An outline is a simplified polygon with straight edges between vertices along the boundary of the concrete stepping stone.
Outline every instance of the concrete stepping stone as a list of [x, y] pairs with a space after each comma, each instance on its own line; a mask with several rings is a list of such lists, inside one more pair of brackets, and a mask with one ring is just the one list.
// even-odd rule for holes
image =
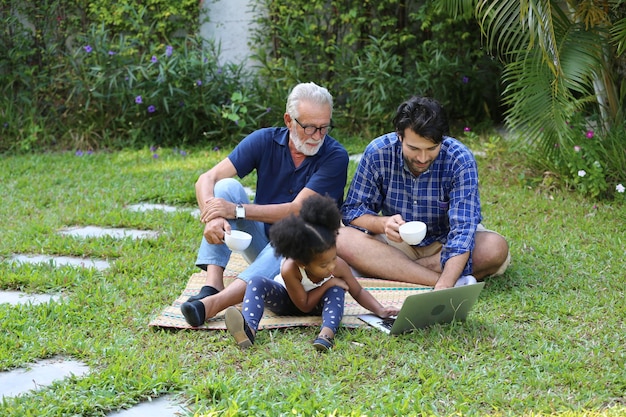
[[195, 208], [196, 209], [188, 208], [184, 208], [162, 204], [140, 203], [127, 206], [126, 208], [131, 211], [138, 212], [144, 212], [152, 210], [157, 210], [169, 213], [177, 212], [182, 211], [186, 211], [190, 213], [193, 217], [199, 217], [200, 213], [199, 209]]
[[[166, 212], [188, 211], [195, 216], [199, 216], [199, 209], [183, 208], [164, 204], [150, 203], [140, 203], [136, 204], [133, 204], [126, 207], [129, 210], [139, 212], [143, 212], [153, 210], [158, 210]], [[243, 187], [248, 197], [255, 197], [255, 192], [249, 187]]]
[[360, 161], [363, 155], [364, 154], [360, 153], [358, 154], [354, 154], [349, 156], [349, 160], [351, 161], [358, 162]]
[[145, 402], [143, 402], [129, 409], [124, 410], [111, 414], [107, 414], [108, 417], [143, 417], [147, 416], [154, 417], [179, 417], [187, 414], [183, 407], [176, 403], [168, 396], [164, 396]]
[[[39, 361], [26, 368], [20, 368], [0, 373], [0, 398], [11, 397], [31, 392], [50, 385], [55, 382], [67, 377], [74, 376], [80, 377], [90, 372], [89, 367], [82, 362], [56, 357]], [[146, 416], [157, 417], [177, 417], [184, 415], [185, 411], [183, 407], [175, 402], [170, 396], [164, 396], [151, 401], [143, 402], [131, 408], [110, 414], [109, 417], [142, 417]]]
[[193, 210], [188, 208], [183, 208], [162, 204], [140, 203], [139, 204], [135, 204], [127, 206], [126, 208], [131, 211], [140, 212], [144, 212], [152, 210], [157, 210], [165, 212], [190, 211]]
[[65, 266], [71, 266], [87, 268], [93, 268], [101, 271], [109, 268], [110, 264], [106, 261], [86, 258], [63, 256], [33, 255], [28, 255], [21, 254], [12, 256], [9, 260], [13, 262], [34, 264], [49, 263], [56, 267]]
[[142, 230], [118, 228], [104, 228], [95, 226], [77, 227], [72, 227], [61, 230], [58, 232], [64, 235], [83, 238], [94, 237], [101, 237], [108, 236], [114, 238], [122, 238], [131, 237], [135, 239], [150, 238], [154, 238], [158, 237], [158, 232]]
[[34, 305], [43, 304], [47, 303], [51, 301], [57, 301], [61, 300], [62, 296], [57, 294], [29, 294], [19, 291], [0, 291], [0, 304], [21, 305], [29, 304]]
[[21, 368], [6, 372], [0, 373], [0, 397], [11, 397], [44, 387], [71, 375], [80, 376], [87, 374], [89, 370], [88, 366], [80, 362], [72, 360], [68, 360], [60, 358], [51, 358], [36, 362], [27, 369]]

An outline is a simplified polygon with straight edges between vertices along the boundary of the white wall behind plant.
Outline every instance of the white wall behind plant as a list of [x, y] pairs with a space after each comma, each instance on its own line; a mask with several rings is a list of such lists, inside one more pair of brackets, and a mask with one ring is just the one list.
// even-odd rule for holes
[[253, 16], [249, 6], [250, 0], [206, 0], [202, 3], [203, 13], [209, 13], [210, 21], [202, 25], [200, 29], [201, 36], [206, 39], [213, 39], [221, 44], [220, 64], [228, 62], [247, 65], [250, 54], [250, 50], [248, 44], [250, 40], [250, 29], [253, 25]]

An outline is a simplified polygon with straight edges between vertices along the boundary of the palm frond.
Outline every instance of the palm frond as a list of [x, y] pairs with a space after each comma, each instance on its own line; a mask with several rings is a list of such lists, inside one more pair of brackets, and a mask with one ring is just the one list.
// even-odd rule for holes
[[557, 150], [559, 146], [565, 146], [571, 142], [572, 133], [568, 127], [568, 122], [576, 112], [581, 110], [586, 104], [593, 100], [593, 96], [586, 95], [574, 97], [562, 78], [556, 78], [543, 61], [543, 54], [536, 50], [530, 50], [524, 58], [506, 66], [503, 77], [507, 87], [504, 93], [504, 102], [509, 108], [506, 117], [507, 124], [514, 130], [521, 133], [528, 143], [535, 145], [548, 156]]
[[447, 14], [456, 18], [461, 17], [466, 17], [473, 16], [475, 11], [476, 4], [478, 0], [446, 0], [448, 1], [437, 2], [436, 7], [441, 11]]
[[610, 31], [612, 39], [612, 44], [616, 45], [617, 51], [618, 56], [623, 54], [626, 50], [626, 18], [618, 21], [614, 23]]
[[477, 7], [477, 15], [479, 19], [479, 23], [485, 34], [488, 49], [493, 52], [496, 52], [503, 58], [520, 51], [527, 49], [529, 42], [529, 33], [522, 27], [520, 17], [521, 13], [520, 2], [517, 1], [493, 0], [479, 0]]
[[605, 64], [602, 53], [602, 48], [597, 47], [606, 43], [606, 39], [596, 31], [587, 31], [579, 24], [577, 25], [570, 25], [564, 32], [559, 34], [561, 41], [558, 46], [560, 53], [560, 62], [561, 64], [560, 73], [566, 88], [584, 95], [593, 94], [593, 80], [601, 75]]
[[555, 25], [553, 21], [553, 12], [558, 13], [561, 9], [557, 7], [553, 8], [551, 0], [528, 0], [528, 12], [526, 19], [530, 34], [530, 47], [533, 47], [535, 41], [539, 43], [541, 51], [544, 55], [544, 59], [551, 70], [556, 76], [561, 67], [559, 52], [557, 45], [557, 38], [555, 32]]

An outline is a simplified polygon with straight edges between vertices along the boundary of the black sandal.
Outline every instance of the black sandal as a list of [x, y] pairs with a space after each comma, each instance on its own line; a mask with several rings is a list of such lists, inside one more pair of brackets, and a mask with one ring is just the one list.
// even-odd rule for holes
[[334, 344], [334, 338], [326, 336], [327, 335], [320, 335], [313, 341], [313, 345], [317, 351], [323, 352], [327, 352], [333, 348]]

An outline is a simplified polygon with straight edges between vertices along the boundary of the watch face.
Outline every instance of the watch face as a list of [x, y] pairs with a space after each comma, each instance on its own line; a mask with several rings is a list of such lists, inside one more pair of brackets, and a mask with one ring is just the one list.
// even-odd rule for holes
[[245, 210], [243, 206], [240, 205], [236, 207], [236, 217], [239, 218], [244, 218], [245, 216]]

